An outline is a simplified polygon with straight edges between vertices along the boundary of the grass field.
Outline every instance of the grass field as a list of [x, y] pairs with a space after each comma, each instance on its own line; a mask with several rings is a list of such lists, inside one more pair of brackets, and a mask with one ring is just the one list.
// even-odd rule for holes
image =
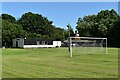
[[73, 58], [70, 58], [67, 48], [42, 48], [40, 49], [4, 49], [2, 55], [3, 64], [2, 71], [2, 77], [5, 78], [117, 78], [118, 74], [118, 49], [116, 48], [109, 48], [108, 50], [109, 54], [106, 55], [105, 53], [98, 53], [96, 52], [92, 54], [87, 53], [90, 51], [86, 51], [86, 54], [83, 54], [80, 50], [74, 54], [73, 53]]

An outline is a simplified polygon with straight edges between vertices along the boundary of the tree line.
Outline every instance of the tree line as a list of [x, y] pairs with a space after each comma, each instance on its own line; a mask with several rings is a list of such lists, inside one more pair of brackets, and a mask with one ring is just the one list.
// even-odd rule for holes
[[[37, 38], [53, 40], [59, 40], [63, 41], [67, 39], [69, 35], [67, 30], [63, 28], [59, 28], [59, 27], [53, 25], [53, 21], [51, 21], [46, 17], [45, 17], [40, 14], [36, 14], [31, 12], [26, 12], [28, 13], [24, 13], [19, 19], [17, 19], [11, 15], [7, 14], [1, 14], [0, 19], [1, 22], [2, 20], [2, 27], [0, 29], [2, 29], [2, 46], [9, 47], [13, 46], [12, 45], [12, 39], [17, 38]], [[120, 45], [120, 40], [119, 36], [120, 32], [120, 17], [115, 10], [111, 9], [113, 10], [102, 10], [95, 15], [95, 14], [85, 16], [82, 18], [78, 18], [78, 21], [75, 23], [77, 24], [76, 28], [81, 36], [85, 36], [100, 37], [107, 37], [108, 39], [108, 45], [110, 46], [119, 47]], [[74, 36], [74, 32], [71, 25], [69, 24], [67, 25], [65, 26], [70, 28], [70, 36]]]
[[99, 13], [95, 15], [96, 14], [85, 16], [82, 18], [78, 18], [77, 24], [76, 28], [81, 36], [85, 36], [100, 37], [107, 37], [108, 39], [108, 46], [119, 47], [120, 47], [120, 35], [119, 37], [120, 31], [120, 17], [114, 9], [110, 10], [103, 10], [99, 12]]

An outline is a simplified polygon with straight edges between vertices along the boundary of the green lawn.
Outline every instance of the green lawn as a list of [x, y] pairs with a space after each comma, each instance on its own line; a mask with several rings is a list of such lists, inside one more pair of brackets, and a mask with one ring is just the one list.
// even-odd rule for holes
[[73, 58], [71, 58], [68, 52], [67, 48], [42, 48], [40, 49], [4, 49], [2, 55], [3, 64], [2, 71], [2, 77], [5, 78], [117, 78], [118, 74], [118, 49], [116, 48], [109, 48], [108, 50], [109, 54], [101, 53], [97, 52], [97, 51], [91, 54], [88, 49], [85, 54], [80, 50], [77, 50], [76, 54], [74, 51], [73, 56]]

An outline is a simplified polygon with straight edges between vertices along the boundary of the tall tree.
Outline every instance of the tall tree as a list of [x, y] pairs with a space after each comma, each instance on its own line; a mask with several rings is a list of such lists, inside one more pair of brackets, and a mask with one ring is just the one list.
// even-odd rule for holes
[[111, 11], [107, 10], [103, 10], [101, 11], [96, 15], [92, 15], [84, 16], [82, 20], [82, 18], [78, 18], [76, 29], [78, 30], [82, 37], [83, 36], [92, 36], [97, 37], [95, 36], [100, 37], [107, 37], [108, 33], [111, 27], [112, 28], [114, 24], [114, 22], [116, 22], [118, 18], [118, 14], [112, 9]]
[[4, 21], [3, 19], [2, 24], [2, 46], [9, 47], [13, 46], [12, 45], [12, 39], [17, 38], [21, 38], [26, 37], [23, 35], [25, 35], [23, 30], [21, 26], [13, 23], [11, 23], [7, 21]]
[[43, 16], [39, 14], [35, 14], [31, 12], [29, 12], [22, 15], [22, 16], [18, 21], [18, 23], [22, 25], [24, 30], [29, 31], [27, 32], [32, 32], [33, 33], [34, 32], [40, 34], [45, 35], [49, 33], [49, 30], [52, 25], [52, 21], [50, 21], [46, 18], [48, 17], [43, 17]]
[[13, 23], [16, 23], [16, 21], [15, 17], [12, 16], [8, 14], [2, 14], [1, 17], [3, 20]]
[[113, 27], [109, 30], [108, 37], [109, 46], [119, 47], [120, 49], [120, 36], [119, 38], [120, 30], [120, 15], [119, 18], [114, 24]]
[[115, 22], [116, 22], [118, 18], [118, 14], [112, 9], [111, 11], [107, 10], [102, 10], [102, 11], [98, 13], [97, 18], [99, 22], [97, 23], [99, 23], [98, 27], [99, 33], [101, 33], [100, 37], [101, 36], [107, 37], [107, 35], [109, 31], [113, 26]]
[[82, 36], [88, 36], [89, 34], [88, 28], [90, 28], [86, 26], [86, 23], [83, 19], [79, 18], [78, 19], [78, 20], [76, 28], [78, 31], [81, 37]]

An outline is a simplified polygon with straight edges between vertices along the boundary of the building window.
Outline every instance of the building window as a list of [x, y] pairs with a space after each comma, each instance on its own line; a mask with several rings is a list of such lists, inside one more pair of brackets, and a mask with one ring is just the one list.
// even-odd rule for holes
[[45, 41], [42, 41], [42, 45], [45, 45]]
[[48, 45], [48, 42], [45, 42], [46, 45]]

